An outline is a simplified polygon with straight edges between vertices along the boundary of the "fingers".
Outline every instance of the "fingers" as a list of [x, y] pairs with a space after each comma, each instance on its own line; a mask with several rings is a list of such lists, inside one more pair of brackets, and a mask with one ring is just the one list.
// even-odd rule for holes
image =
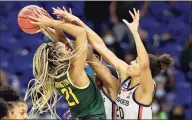
[[63, 10], [66, 11], [67, 11], [64, 6], [63, 5]]
[[134, 11], [134, 15], [130, 10], [129, 12], [131, 16], [133, 18], [133, 22], [135, 20], [139, 20], [139, 16], [140, 18], [139, 14], [139, 10], [136, 11], [135, 7], [133, 10]]
[[39, 18], [39, 12], [38, 14], [37, 10], [34, 10], [33, 12], [37, 18], [38, 16]]
[[[53, 12], [53, 14], [59, 14], [59, 13], [61, 9], [58, 7], [57, 8], [57, 9], [53, 7], [52, 6]], [[62, 9], [62, 11], [63, 11], [63, 10]]]
[[57, 16], [57, 19], [63, 21], [63, 18], [59, 16]]
[[48, 13], [45, 9], [41, 7], [41, 11], [45, 13]]
[[37, 20], [39, 19], [32, 16], [28, 16], [30, 20], [35, 21], [39, 21]]
[[41, 15], [43, 15], [40, 9], [37, 9], [37, 12]]
[[139, 21], [140, 16], [139, 9], [137, 12], [137, 18]]
[[127, 20], [123, 19], [122, 20], [125, 24], [129, 25], [129, 22]]
[[69, 11], [71, 15], [72, 13], [72, 9], [70, 7]]
[[135, 20], [135, 17], [131, 11], [129, 9], [129, 12], [133, 20]]
[[53, 12], [57, 12], [59, 10], [57, 9], [53, 7], [52, 6]]
[[40, 29], [36, 31], [36, 33], [43, 32], [45, 31], [46, 27], [43, 25], [39, 25]]
[[57, 8], [57, 9], [63, 11], [63, 10], [58, 7]]
[[42, 32], [42, 31], [41, 27], [40, 29], [35, 32], [37, 33]]
[[38, 22], [30, 21], [31, 24], [40, 25], [42, 23]]
[[137, 13], [135, 8], [133, 10], [134, 12], [134, 16], [137, 16]]
[[52, 19], [53, 19], [47, 11], [41, 7], [41, 10], [42, 14]]

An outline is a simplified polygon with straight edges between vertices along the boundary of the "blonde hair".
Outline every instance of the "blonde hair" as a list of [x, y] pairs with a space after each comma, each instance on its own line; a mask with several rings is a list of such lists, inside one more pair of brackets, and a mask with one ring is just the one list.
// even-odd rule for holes
[[54, 87], [54, 79], [64, 75], [65, 74], [66, 74], [70, 66], [70, 59], [76, 55], [80, 55], [87, 45], [87, 40], [86, 43], [79, 46], [74, 50], [72, 51], [68, 49], [68, 54], [64, 54], [61, 50], [60, 47], [64, 47], [62, 46], [61, 46], [57, 43], [45, 43], [40, 46], [37, 50], [34, 56], [33, 61], [33, 74], [35, 78], [29, 81], [29, 82], [25, 97], [25, 100], [31, 97], [33, 106], [32, 107], [31, 111], [29, 113], [29, 118], [33, 117], [40, 114], [41, 113], [49, 111], [50, 112], [52, 117], [58, 119], [62, 119], [57, 115], [56, 110], [56, 104], [59, 100], [60, 99], [56, 90]]

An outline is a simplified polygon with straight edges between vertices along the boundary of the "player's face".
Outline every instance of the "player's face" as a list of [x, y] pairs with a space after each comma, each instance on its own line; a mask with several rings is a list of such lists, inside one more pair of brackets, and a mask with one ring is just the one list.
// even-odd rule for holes
[[140, 74], [140, 69], [139, 60], [137, 57], [136, 59], [130, 62], [130, 66], [129, 71], [130, 71], [130, 75], [134, 77], [138, 77]]
[[26, 120], [28, 117], [27, 113], [28, 107], [26, 103], [20, 102], [16, 104], [15, 104], [13, 108], [10, 110], [9, 115], [9, 119], [21, 119]]

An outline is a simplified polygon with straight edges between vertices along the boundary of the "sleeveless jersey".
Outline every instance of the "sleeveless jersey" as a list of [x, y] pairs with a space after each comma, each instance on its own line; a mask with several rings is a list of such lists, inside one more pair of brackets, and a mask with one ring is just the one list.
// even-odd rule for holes
[[73, 119], [77, 119], [75, 118], [82, 119], [96, 119], [94, 118], [100, 119], [104, 119], [106, 118], [105, 113], [105, 111], [102, 97], [99, 91], [99, 90], [93, 80], [93, 78], [88, 75], [88, 77], [90, 81], [89, 85], [83, 88], [80, 88], [74, 85], [71, 81], [69, 75], [68, 71], [67, 74], [65, 74], [61, 77], [57, 79], [55, 79], [55, 84], [54, 82], [55, 87], [58, 92], [68, 103], [70, 110], [72, 118]]
[[[105, 92], [102, 88], [100, 88], [100, 92], [103, 98], [104, 102], [105, 111], [106, 115], [106, 119], [112, 119], [112, 120], [116, 119], [116, 114], [115, 116], [116, 112], [116, 105], [115, 101], [112, 100]], [[108, 66], [108, 68], [111, 72], [111, 73], [118, 81], [118, 77], [119, 78], [117, 73], [115, 69], [111, 66], [110, 65], [106, 65], [107, 68]]]
[[106, 118], [106, 119], [110, 119], [114, 120], [116, 117], [115, 113], [116, 111], [116, 103], [112, 100], [111, 99], [103, 90], [104, 89], [100, 89], [100, 92], [102, 96], [104, 103]]
[[136, 119], [140, 120], [145, 119], [152, 119], [152, 109], [151, 104], [149, 105], [144, 105], [140, 103], [137, 102], [135, 98], [135, 90], [138, 88], [139, 84], [132, 88], [129, 88], [130, 83], [130, 79], [123, 83], [128, 85], [127, 86], [126, 88], [121, 87], [121, 89], [119, 93], [116, 101], [117, 107], [117, 119]]

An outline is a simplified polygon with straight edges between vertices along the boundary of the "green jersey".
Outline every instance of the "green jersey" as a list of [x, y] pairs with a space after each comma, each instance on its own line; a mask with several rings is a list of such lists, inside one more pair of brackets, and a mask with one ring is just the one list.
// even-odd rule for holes
[[105, 114], [105, 112], [103, 100], [98, 88], [94, 82], [93, 78], [88, 75], [87, 75], [90, 81], [90, 83], [87, 87], [83, 88], [76, 87], [71, 81], [69, 75], [68, 71], [67, 74], [66, 74], [59, 78], [55, 80], [55, 84], [54, 82], [55, 87], [60, 95], [63, 96], [63, 97], [68, 103], [72, 117], [72, 118], [93, 119], [106, 119]]

